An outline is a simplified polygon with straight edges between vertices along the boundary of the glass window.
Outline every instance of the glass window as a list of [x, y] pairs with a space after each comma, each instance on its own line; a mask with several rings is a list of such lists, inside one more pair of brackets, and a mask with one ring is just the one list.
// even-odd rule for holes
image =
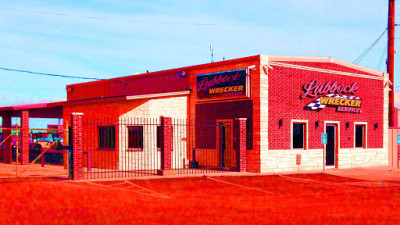
[[293, 123], [293, 149], [298, 148], [304, 149], [305, 139], [304, 134], [305, 124], [301, 123]]
[[143, 148], [143, 126], [129, 126], [128, 129], [128, 148]]
[[157, 148], [161, 148], [161, 126], [157, 126]]
[[356, 125], [355, 128], [355, 147], [364, 148], [365, 148], [365, 125]]
[[99, 147], [102, 148], [115, 148], [115, 127], [113, 126], [106, 126], [104, 127], [99, 127]]

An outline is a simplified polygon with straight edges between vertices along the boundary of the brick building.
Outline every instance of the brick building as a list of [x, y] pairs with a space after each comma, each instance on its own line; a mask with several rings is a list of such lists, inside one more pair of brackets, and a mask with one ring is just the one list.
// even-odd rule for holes
[[[63, 106], [64, 124], [70, 127], [71, 113], [76, 112], [82, 113], [86, 118], [107, 117], [119, 124], [116, 128], [99, 128], [83, 131], [92, 135], [93, 153], [100, 155], [113, 155], [119, 169], [125, 170], [137, 162], [138, 157], [157, 158], [161, 157], [156, 147], [147, 136], [159, 132], [147, 130], [138, 126], [124, 126], [122, 121], [132, 119], [142, 123], [140, 119], [165, 117], [178, 118], [186, 121], [187, 128], [173, 145], [183, 146], [184, 154], [176, 152], [172, 154], [173, 168], [191, 167], [194, 155], [215, 155], [214, 165], [225, 159], [225, 167], [231, 159], [231, 167], [235, 167], [238, 151], [236, 143], [239, 137], [233, 135], [235, 129], [219, 128], [236, 124], [236, 119], [241, 118], [246, 121], [246, 139], [245, 170], [252, 172], [278, 172], [321, 171], [325, 167], [347, 168], [388, 165], [388, 117], [388, 75], [384, 73], [328, 57], [298, 57], [258, 55], [249, 57], [112, 79], [71, 85], [67, 86], [67, 101]], [[215, 125], [219, 126], [199, 138], [199, 126]], [[326, 155], [321, 140], [322, 132], [327, 134]], [[93, 166], [108, 168], [98, 156]], [[221, 155], [219, 149], [228, 150], [235, 155], [231, 157]], [[102, 140], [104, 134], [112, 135], [113, 143]], [[133, 135], [139, 135], [140, 144], [131, 141]], [[197, 142], [195, 150], [188, 141], [192, 137]], [[162, 123], [156, 118], [156, 124]], [[205, 144], [204, 140], [213, 140]], [[173, 128], [172, 133], [178, 132]]]

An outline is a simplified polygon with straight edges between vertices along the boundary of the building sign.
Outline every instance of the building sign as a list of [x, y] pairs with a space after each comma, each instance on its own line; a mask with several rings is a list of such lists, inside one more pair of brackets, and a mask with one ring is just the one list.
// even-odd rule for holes
[[353, 83], [350, 85], [346, 85], [342, 83], [328, 81], [325, 83], [320, 83], [317, 79], [303, 85], [303, 89], [304, 93], [299, 97], [302, 99], [308, 97], [313, 98], [318, 97], [306, 106], [305, 105], [305, 109], [315, 111], [319, 111], [325, 108], [326, 106], [331, 107], [336, 107], [336, 112], [359, 113], [363, 112], [361, 108], [362, 99], [355, 95], [358, 90], [357, 82]]
[[240, 97], [244, 97], [248, 96], [249, 91], [248, 78], [246, 69], [239, 70], [227, 71], [222, 72], [207, 74], [198, 75], [196, 78], [197, 96], [198, 100], [209, 100], [224, 99]]
[[327, 135], [327, 133], [322, 133], [321, 136], [321, 143], [323, 144], [327, 144], [327, 138], [328, 140]]

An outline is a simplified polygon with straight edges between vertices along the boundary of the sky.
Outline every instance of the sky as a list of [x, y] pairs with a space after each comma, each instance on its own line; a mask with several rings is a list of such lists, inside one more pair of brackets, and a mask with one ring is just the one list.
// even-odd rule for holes
[[[84, 1], [48, 0], [24, 0], [12, 1], [0, 0], [0, 68], [23, 70], [46, 73], [98, 78], [103, 79], [143, 73], [147, 70], [156, 71], [211, 62], [209, 44], [214, 46], [214, 60], [231, 59], [261, 54], [274, 55], [329, 56], [351, 62], [357, 59], [378, 37], [387, 28], [388, 0], [179, 0], [154, 0], [148, 1], [128, 0], [88, 0]], [[66, 85], [90, 80], [43, 76], [25, 73], [8, 71], [0, 69], [1, 86], [0, 91], [0, 106], [57, 101], [66, 99]], [[374, 69], [386, 72], [386, 54], [385, 49], [387, 38], [386, 33], [372, 50], [359, 64]], [[400, 80], [399, 55], [395, 56], [395, 86], [399, 86], [396, 103], [400, 104]], [[399, 5], [395, 13], [400, 16]], [[400, 42], [400, 32], [395, 40]], [[400, 50], [400, 46], [396, 41], [395, 47]]]

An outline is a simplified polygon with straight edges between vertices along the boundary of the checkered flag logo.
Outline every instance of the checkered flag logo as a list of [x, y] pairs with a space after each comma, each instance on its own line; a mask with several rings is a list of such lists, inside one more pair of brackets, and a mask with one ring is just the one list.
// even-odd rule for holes
[[[326, 107], [326, 105], [320, 103], [320, 98], [317, 99], [310, 103], [306, 106], [305, 105], [305, 109], [316, 111], [319, 111]], [[360, 97], [353, 96], [349, 96], [336, 94], [328, 94], [324, 97], [337, 98], [353, 100], [360, 100]]]

